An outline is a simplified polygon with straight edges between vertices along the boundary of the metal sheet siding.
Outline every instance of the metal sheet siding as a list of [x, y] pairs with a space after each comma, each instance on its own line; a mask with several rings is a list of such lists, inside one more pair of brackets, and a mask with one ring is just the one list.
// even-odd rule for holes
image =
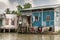
[[[54, 25], [54, 11], [44, 11], [43, 14], [43, 21], [47, 22], [46, 23], [46, 26], [50, 26]], [[50, 16], [50, 20], [48, 22], [46, 19], [47, 16]]]
[[[32, 27], [33, 26], [41, 27], [42, 25], [42, 21], [45, 22], [46, 25], [44, 26], [51, 26], [49, 27], [54, 26], [54, 11], [53, 10], [51, 11], [43, 11], [43, 17], [42, 16], [42, 12], [36, 12], [32, 13]], [[34, 20], [36, 19], [34, 18], [33, 17], [34, 17], [37, 16], [39, 17], [39, 21], [33, 21]], [[50, 16], [50, 20], [48, 22], [46, 18], [48, 16], [49, 16]], [[41, 19], [43, 18], [43, 20]]]
[[[33, 26], [38, 26], [38, 27], [42, 26], [42, 17], [41, 19], [42, 15], [42, 12], [34, 12], [32, 15], [32, 22], [33, 20], [32, 25]], [[37, 16], [38, 16], [39, 20], [37, 21], [33, 21], [35, 19], [33, 17]]]

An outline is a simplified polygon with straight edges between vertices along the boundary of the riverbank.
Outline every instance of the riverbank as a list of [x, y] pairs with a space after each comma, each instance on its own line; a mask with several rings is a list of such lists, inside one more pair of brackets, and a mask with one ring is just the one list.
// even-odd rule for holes
[[42, 33], [17, 33], [20, 34], [35, 34], [46, 35], [60, 35], [60, 33], [50, 32], [46, 32]]
[[0, 40], [60, 40], [60, 35], [47, 35], [35, 34], [26, 34], [14, 33], [0, 33]]

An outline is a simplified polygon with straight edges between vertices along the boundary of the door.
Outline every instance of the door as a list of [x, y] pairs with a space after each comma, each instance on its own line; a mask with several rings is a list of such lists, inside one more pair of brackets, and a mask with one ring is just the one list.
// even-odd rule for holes
[[27, 21], [29, 26], [30, 26], [31, 16], [27, 16]]

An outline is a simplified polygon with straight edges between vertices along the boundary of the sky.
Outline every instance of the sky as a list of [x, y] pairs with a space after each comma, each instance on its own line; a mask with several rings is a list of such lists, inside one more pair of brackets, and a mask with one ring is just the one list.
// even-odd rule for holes
[[32, 8], [33, 7], [44, 5], [51, 5], [56, 4], [60, 4], [60, 0], [0, 0], [0, 13], [3, 13], [6, 8], [10, 8], [10, 10], [16, 10], [16, 6], [19, 4], [24, 5], [24, 3], [31, 3], [32, 4]]

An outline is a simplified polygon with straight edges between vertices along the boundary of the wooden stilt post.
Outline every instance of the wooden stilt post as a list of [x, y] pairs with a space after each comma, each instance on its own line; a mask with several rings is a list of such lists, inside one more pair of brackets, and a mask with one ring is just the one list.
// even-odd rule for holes
[[27, 34], [28, 32], [28, 25], [27, 27]]
[[3, 30], [4, 34], [5, 32], [5, 27]]
[[10, 34], [10, 30], [9, 28], [9, 32]]

